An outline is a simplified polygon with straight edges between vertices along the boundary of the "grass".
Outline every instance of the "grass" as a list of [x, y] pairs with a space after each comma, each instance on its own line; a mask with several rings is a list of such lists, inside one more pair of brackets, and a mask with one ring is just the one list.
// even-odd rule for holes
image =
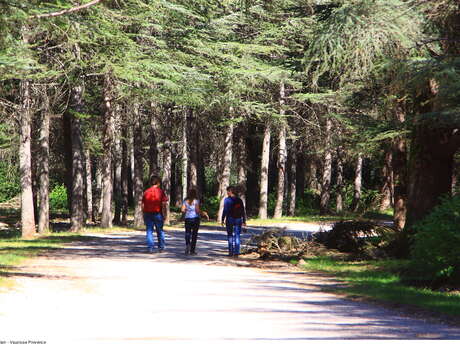
[[460, 316], [460, 294], [454, 293], [439, 292], [426, 289], [413, 287], [402, 284], [399, 276], [396, 272], [407, 265], [407, 261], [401, 260], [365, 261], [357, 262], [341, 261], [335, 260], [329, 257], [318, 257], [306, 260], [305, 269], [323, 272], [333, 275], [339, 280], [347, 283], [345, 287], [334, 289], [334, 291], [340, 292], [344, 292], [350, 295], [368, 297], [377, 300], [395, 303], [402, 305], [416, 306], [425, 310], [433, 311], [455, 316]]

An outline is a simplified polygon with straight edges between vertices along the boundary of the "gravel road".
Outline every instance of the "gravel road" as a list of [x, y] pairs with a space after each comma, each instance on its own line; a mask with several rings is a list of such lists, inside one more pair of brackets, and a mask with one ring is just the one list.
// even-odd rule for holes
[[460, 328], [420, 320], [374, 305], [352, 301], [321, 291], [322, 286], [336, 284], [333, 280], [314, 274], [292, 271], [285, 268], [261, 269], [245, 267], [245, 260], [226, 258], [226, 245], [224, 232], [207, 229], [200, 231], [197, 256], [184, 256], [183, 231], [167, 230], [167, 249], [162, 253], [148, 254], [145, 249], [143, 233], [122, 233], [106, 235], [95, 235], [94, 240], [72, 245], [30, 261], [13, 273], [16, 283], [14, 288], [0, 292], [0, 343], [14, 341], [44, 341], [48, 344], [183, 344], [308, 343], [315, 340], [412, 339], [460, 339]]

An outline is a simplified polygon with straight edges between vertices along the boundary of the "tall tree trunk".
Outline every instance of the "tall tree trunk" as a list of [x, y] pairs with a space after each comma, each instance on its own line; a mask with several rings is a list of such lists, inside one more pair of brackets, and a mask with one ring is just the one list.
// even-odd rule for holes
[[[221, 169], [220, 178], [218, 182], [219, 184], [218, 197], [220, 201], [218, 213], [218, 220], [222, 219], [222, 215], [224, 203], [224, 199], [226, 195], [226, 190], [229, 185], [230, 181], [230, 173], [232, 161], [233, 145], [233, 136], [234, 124], [230, 123], [227, 128], [224, 139], [224, 143], [223, 152], [221, 155], [222, 159], [220, 166]], [[230, 115], [231, 117], [234, 109], [230, 108]]]
[[84, 224], [84, 157], [83, 144], [81, 130], [81, 122], [79, 114], [83, 113], [83, 94], [84, 90], [82, 85], [77, 85], [71, 89], [71, 96], [69, 117], [70, 117], [72, 152], [72, 187], [71, 210], [71, 231], [77, 232], [81, 230]]
[[[198, 149], [199, 141], [198, 130], [197, 119], [191, 108], [189, 114], [188, 129], [189, 133], [188, 138], [189, 166], [189, 172], [190, 176], [189, 183], [190, 188], [194, 188], [199, 189], [198, 182]], [[201, 190], [198, 191], [201, 192]]]
[[112, 153], [114, 134], [114, 115], [113, 104], [112, 104], [114, 96], [114, 83], [112, 77], [107, 73], [104, 78], [104, 104], [105, 108], [104, 117], [103, 142], [103, 149], [104, 153], [102, 157], [102, 198], [103, 202], [101, 220], [101, 228], [108, 228], [112, 227], [112, 193], [113, 189], [112, 172]]
[[49, 158], [49, 143], [50, 121], [50, 109], [48, 96], [44, 89], [44, 108], [41, 113], [40, 122], [39, 145], [39, 164], [38, 168], [39, 182], [39, 210], [38, 233], [43, 234], [49, 232]]
[[86, 212], [88, 219], [92, 217], [93, 213], [93, 203], [92, 182], [92, 174], [91, 157], [90, 150], [87, 149], [85, 155], [86, 185]]
[[172, 145], [171, 138], [172, 122], [173, 110], [171, 106], [166, 109], [167, 114], [166, 115], [164, 130], [165, 135], [162, 155], [163, 157], [163, 171], [162, 186], [165, 193], [168, 199], [166, 203], [164, 218], [164, 223], [169, 226], [170, 222], [170, 212], [171, 188], [172, 166]]
[[452, 135], [453, 130], [437, 129], [427, 125], [420, 125], [414, 130], [411, 145], [410, 158], [408, 168], [408, 189], [407, 212], [407, 221], [406, 228], [409, 233], [413, 232], [413, 225], [418, 221], [422, 219], [430, 213], [435, 206], [439, 204], [442, 196], [451, 196], [451, 191], [454, 156], [460, 142], [460, 135]]
[[115, 205], [113, 223], [121, 226], [122, 201], [123, 203], [122, 196], [122, 149], [121, 145], [122, 135], [121, 131], [123, 118], [122, 113], [123, 109], [120, 105], [116, 105], [115, 110], [114, 119], [115, 123], [113, 159], [114, 179], [113, 191], [114, 195], [114, 201]]
[[380, 201], [379, 210], [384, 211], [389, 208], [393, 205], [393, 181], [392, 158], [392, 153], [389, 149], [385, 153], [384, 165], [382, 169], [382, 175], [384, 182], [380, 190], [380, 195], [382, 196]]
[[290, 154], [290, 158], [289, 191], [288, 215], [288, 216], [295, 217], [296, 209], [296, 202], [297, 190], [296, 192], [297, 184], [297, 141], [293, 140]]
[[181, 149], [182, 157], [181, 182], [182, 186], [182, 201], [187, 197], [188, 183], [188, 147], [187, 132], [188, 132], [187, 128], [188, 124], [188, 114], [189, 110], [186, 108], [183, 113], [182, 134], [182, 151]]
[[142, 122], [141, 115], [138, 104], [135, 104], [133, 108], [134, 125], [133, 136], [134, 158], [134, 177], [133, 181], [134, 193], [134, 227], [139, 228], [144, 225], [143, 216], [142, 204], [143, 192], [143, 175], [144, 171], [143, 158], [143, 143]]
[[156, 175], [158, 176], [160, 175], [158, 161], [158, 146], [157, 137], [158, 129], [157, 120], [155, 114], [155, 109], [153, 105], [151, 107], [151, 111], [149, 125], [150, 126], [149, 131], [149, 177]]
[[284, 108], [285, 98], [285, 87], [284, 82], [280, 82], [280, 97], [279, 101], [280, 107], [280, 117], [281, 121], [279, 133], [279, 144], [278, 163], [277, 167], [278, 171], [278, 181], [276, 195], [276, 200], [274, 212], [274, 218], [281, 218], [283, 214], [283, 208], [284, 198], [286, 183], [286, 162], [287, 158], [286, 139], [287, 124], [285, 118], [285, 112]]
[[306, 184], [306, 156], [301, 147], [300, 148], [300, 143], [298, 143], [299, 147], [296, 146], [297, 155], [296, 156], [296, 193], [297, 193], [296, 197], [302, 199], [304, 196]]
[[310, 156], [308, 160], [308, 179], [307, 184], [309, 189], [317, 191], [321, 190], [317, 175], [319, 169], [318, 166], [318, 158], [315, 156]]
[[243, 201], [246, 206], [246, 195], [247, 173], [247, 161], [248, 157], [247, 156], [246, 135], [246, 130], [244, 129], [238, 134], [237, 145], [237, 150], [236, 154], [237, 164], [238, 182], [239, 196]]
[[343, 164], [344, 154], [343, 149], [344, 148], [340, 147], [337, 150], [337, 171], [336, 192], [336, 212], [339, 214], [343, 212], [343, 187], [344, 189], [343, 180]]
[[286, 145], [286, 124], [282, 123], [280, 128], [279, 137], [279, 142], [278, 165], [278, 175], [277, 194], [274, 212], [274, 218], [281, 218], [283, 213], [283, 208], [285, 187], [286, 167], [287, 154]]
[[260, 184], [259, 182], [260, 190], [259, 215], [259, 219], [267, 219], [268, 199], [268, 177], [269, 163], [270, 147], [271, 131], [271, 127], [268, 122], [265, 126], [263, 141], [262, 150], [262, 154], [260, 174]]
[[354, 193], [352, 205], [352, 211], [357, 212], [359, 208], [359, 204], [361, 199], [362, 189], [362, 172], [363, 158], [361, 152], [357, 157], [355, 169], [354, 188]]
[[93, 218], [93, 222], [97, 222], [102, 212], [102, 165], [100, 159], [98, 159], [97, 161], [96, 159], [95, 176], [95, 182], [94, 197]]
[[332, 122], [330, 118], [326, 118], [326, 134], [325, 132], [326, 139], [326, 146], [324, 155], [323, 168], [322, 178], [321, 185], [320, 213], [321, 215], [328, 213], [328, 208], [330, 197], [330, 189], [332, 170], [332, 163], [331, 142], [331, 138]]
[[[128, 197], [129, 191], [128, 187], [129, 181], [129, 170], [128, 163], [129, 165], [128, 154], [128, 129], [127, 118], [122, 124], [122, 139], [121, 143], [122, 151], [122, 157], [121, 180], [122, 201], [121, 220], [121, 224], [126, 226], [127, 222], [129, 200], [129, 195]], [[126, 116], [126, 109], [124, 115]]]
[[32, 184], [31, 153], [31, 125], [32, 119], [30, 87], [30, 81], [26, 80], [22, 80], [20, 83], [21, 98], [22, 102], [19, 115], [20, 123], [20, 141], [19, 154], [20, 168], [21, 190], [21, 216], [22, 238], [29, 239], [34, 237], [36, 231], [35, 224]]

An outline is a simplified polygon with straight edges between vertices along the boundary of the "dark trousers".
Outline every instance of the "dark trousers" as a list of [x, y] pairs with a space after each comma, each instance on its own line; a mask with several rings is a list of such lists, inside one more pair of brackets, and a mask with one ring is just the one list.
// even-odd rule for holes
[[191, 252], [194, 252], [196, 247], [197, 237], [198, 232], [200, 223], [200, 219], [201, 218], [198, 217], [194, 218], [186, 218], [185, 221], [185, 236], [186, 246], [190, 245], [190, 248]]

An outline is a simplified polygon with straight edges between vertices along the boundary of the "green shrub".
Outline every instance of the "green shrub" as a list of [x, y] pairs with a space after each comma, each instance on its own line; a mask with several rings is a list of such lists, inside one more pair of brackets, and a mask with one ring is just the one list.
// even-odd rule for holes
[[0, 162], [0, 202], [4, 202], [13, 198], [21, 192], [19, 173], [18, 171], [11, 167], [5, 162]]
[[50, 209], [54, 211], [62, 210], [66, 210], [68, 208], [67, 197], [67, 190], [65, 186], [63, 185], [56, 185], [52, 190], [49, 197], [50, 199]]
[[411, 271], [412, 279], [429, 282], [432, 285], [447, 283], [454, 283], [459, 284], [460, 278], [460, 195], [450, 198], [444, 198], [442, 202], [425, 218], [414, 227], [417, 231], [413, 238], [411, 253]]
[[209, 197], [205, 198], [202, 206], [202, 210], [206, 211], [208, 214], [210, 218], [216, 218], [217, 216], [218, 211], [220, 202], [220, 199], [216, 196], [211, 196], [213, 197]]

